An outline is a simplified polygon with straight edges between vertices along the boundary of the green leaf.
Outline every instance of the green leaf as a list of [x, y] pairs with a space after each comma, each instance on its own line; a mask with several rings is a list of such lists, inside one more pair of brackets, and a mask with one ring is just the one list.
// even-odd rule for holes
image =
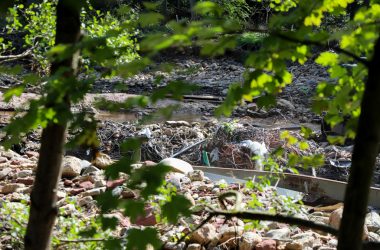
[[23, 86], [18, 86], [6, 91], [3, 96], [3, 98], [5, 102], [9, 102], [12, 98], [12, 97], [17, 96], [21, 96], [22, 92], [23, 94], [24, 88]]
[[155, 25], [159, 23], [160, 21], [164, 19], [163, 15], [153, 12], [149, 12], [151, 13], [144, 13], [140, 14], [139, 18], [139, 22], [143, 28], [144, 27], [151, 25]]
[[140, 195], [146, 199], [151, 195], [156, 194], [159, 187], [163, 184], [165, 178], [165, 174], [169, 172], [171, 168], [169, 166], [161, 165], [160, 164], [153, 167], [143, 167], [136, 170], [132, 175], [130, 181], [130, 187], [133, 188], [137, 188], [142, 186], [140, 185], [144, 185]]
[[317, 63], [323, 66], [333, 66], [337, 64], [338, 62], [339, 55], [335, 53], [331, 52], [322, 52], [315, 61]]
[[168, 219], [168, 222], [173, 224], [177, 222], [180, 215], [188, 217], [191, 214], [189, 208], [190, 210], [191, 205], [190, 201], [188, 199], [181, 195], [173, 195], [175, 196], [171, 196], [171, 200], [170, 201], [165, 203], [162, 207], [162, 215]]
[[142, 229], [142, 230], [134, 228], [128, 230], [127, 240], [128, 240], [126, 248], [128, 249], [139, 250], [146, 250], [149, 245], [150, 245], [155, 249], [160, 249], [160, 248], [162, 244], [158, 237], [158, 233], [157, 233], [156, 229], [147, 227], [149, 228]]
[[140, 200], [127, 200], [124, 204], [124, 214], [127, 216], [129, 216], [132, 222], [135, 222], [136, 220], [139, 216], [143, 216], [145, 212], [144, 208], [145, 206], [144, 201]]

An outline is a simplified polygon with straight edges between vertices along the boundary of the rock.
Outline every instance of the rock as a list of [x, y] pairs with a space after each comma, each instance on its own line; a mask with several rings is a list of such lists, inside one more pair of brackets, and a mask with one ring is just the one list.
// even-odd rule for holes
[[81, 188], [84, 188], [86, 190], [94, 188], [94, 184], [90, 181], [82, 181], [84, 182], [80, 182], [78, 186]]
[[186, 121], [167, 121], [166, 120], [165, 125], [172, 127], [178, 127], [182, 126], [191, 127], [190, 123]]
[[145, 210], [145, 216], [139, 216], [136, 220], [134, 224], [141, 226], [153, 226], [157, 224], [157, 221], [155, 216], [153, 213], [153, 209], [150, 207], [146, 207]]
[[94, 183], [95, 188], [103, 187], [106, 186], [106, 181], [104, 180], [95, 180]]
[[217, 235], [215, 227], [211, 224], [210, 223], [206, 223], [206, 224], [196, 231], [191, 234], [190, 239], [191, 242], [195, 242], [203, 245], [208, 243], [216, 239], [217, 239]]
[[96, 188], [86, 191], [82, 193], [82, 197], [89, 196], [96, 196], [101, 194], [105, 192], [106, 190], [106, 188], [104, 187], [100, 187], [102, 188]]
[[9, 160], [5, 157], [1, 157], [0, 155], [0, 163], [5, 163]]
[[124, 199], [132, 199], [138, 196], [136, 194], [133, 190], [125, 190], [121, 192], [121, 197]]
[[96, 157], [95, 160], [91, 163], [96, 167], [102, 169], [104, 169], [108, 167], [109, 166], [114, 163], [114, 162], [109, 155], [99, 152]]
[[258, 105], [255, 103], [251, 103], [247, 104], [247, 109], [251, 111], [257, 111], [258, 109]]
[[373, 242], [380, 242], [380, 235], [376, 234], [378, 233], [373, 232], [369, 232], [368, 235], [368, 241]]
[[83, 169], [90, 167], [92, 165], [91, 162], [90, 162], [86, 160], [81, 160], [81, 167], [83, 172]]
[[191, 172], [186, 173], [188, 174], [187, 175], [190, 179], [192, 181], [203, 181], [204, 179], [204, 172], [200, 170], [195, 170]]
[[34, 158], [32, 157], [38, 158], [39, 156], [39, 152], [31, 151], [26, 151], [25, 154], [26, 154], [28, 158]]
[[370, 232], [374, 232], [378, 230], [380, 227], [380, 215], [376, 212], [373, 211], [369, 213], [366, 216], [365, 220], [365, 224]]
[[160, 165], [164, 165], [169, 167], [175, 172], [186, 174], [190, 172], [194, 171], [192, 165], [182, 160], [175, 158], [166, 158], [159, 162]]
[[167, 182], [172, 184], [173, 186], [177, 188], [177, 190], [181, 190], [182, 186], [181, 185], [181, 180], [180, 182], [181, 177], [176, 175], [177, 174], [172, 173], [169, 173], [166, 178]]
[[288, 242], [285, 246], [285, 250], [297, 250], [310, 249], [308, 248], [303, 248], [302, 244], [296, 241], [292, 241], [294, 242]]
[[62, 162], [63, 168], [62, 173], [62, 177], [71, 178], [75, 177], [80, 175], [81, 171], [81, 161], [80, 159], [73, 156], [65, 156], [63, 159], [63, 164]]
[[83, 168], [81, 172], [81, 175], [88, 175], [94, 172], [100, 171], [101, 170], [96, 167], [92, 165], [89, 166], [84, 168]]
[[93, 198], [90, 196], [86, 196], [84, 197], [77, 200], [79, 201], [77, 201], [79, 206], [81, 207], [89, 205], [91, 202], [92, 204]]
[[186, 243], [185, 242], [181, 242], [177, 244], [176, 242], [166, 242], [163, 248], [165, 250], [181, 250], [185, 249], [186, 245]]
[[0, 180], [2, 180], [12, 172], [12, 169], [10, 168], [5, 168], [1, 170], [0, 173]]
[[330, 217], [329, 219], [329, 217], [321, 216], [315, 216], [311, 215], [310, 217], [309, 215], [309, 220], [316, 223], [325, 224], [329, 224]]
[[261, 242], [262, 242], [262, 240], [261, 236], [256, 233], [252, 232], [244, 232], [240, 239], [239, 245], [239, 249], [242, 250], [249, 250], [254, 249], [257, 244]]
[[338, 243], [338, 240], [336, 239], [330, 239], [327, 243], [328, 246], [331, 247], [335, 247], [333, 248], [337, 247]]
[[329, 225], [336, 229], [339, 229], [340, 223], [342, 217], [343, 211], [343, 207], [341, 207], [335, 210], [330, 214], [329, 221]]
[[107, 189], [112, 189], [119, 186], [123, 185], [125, 183], [125, 179], [118, 179], [114, 180], [110, 180], [106, 182], [106, 185]]
[[15, 158], [21, 158], [21, 156], [17, 153], [11, 150], [5, 150], [7, 151], [3, 151], [0, 153], [2, 157], [6, 157], [9, 160]]
[[67, 204], [61, 207], [60, 206], [60, 211], [63, 216], [68, 216], [78, 213], [78, 212], [73, 204], [69, 203], [71, 204]]
[[244, 230], [244, 227], [235, 226], [231, 226], [229, 227], [223, 227], [220, 229], [219, 238], [219, 243], [223, 243], [231, 239], [232, 238], [239, 237], [243, 234]]
[[277, 245], [275, 240], [270, 239], [268, 240], [264, 240], [256, 245], [255, 250], [276, 250], [276, 245]]
[[64, 179], [64, 186], [67, 187], [71, 187], [73, 185], [73, 181], [71, 180], [66, 179], [65, 181]]
[[277, 104], [279, 107], [290, 111], [294, 111], [295, 110], [295, 106], [289, 101], [281, 98], [277, 100]]
[[192, 243], [191, 245], [190, 243], [186, 249], [189, 250], [200, 250], [202, 249], [202, 245], [201, 245], [197, 243]]
[[86, 190], [83, 188], [74, 188], [69, 191], [70, 195], [78, 195], [78, 194], [83, 192]]
[[59, 200], [63, 199], [67, 196], [66, 192], [61, 191], [57, 191], [56, 193], [57, 197], [57, 200]]
[[32, 185], [33, 185], [34, 181], [34, 177], [28, 177], [24, 178], [18, 178], [16, 179], [16, 183], [21, 183], [29, 186]]
[[112, 196], [116, 197], [120, 197], [121, 194], [123, 190], [123, 188], [119, 186], [117, 187], [113, 189], [112, 188], [111, 194], [112, 192]]
[[290, 230], [288, 227], [284, 227], [286, 228], [274, 229], [269, 231], [265, 234], [265, 238], [266, 237], [274, 239], [288, 239], [290, 236], [291, 231]]
[[300, 233], [292, 236], [293, 242], [286, 244], [286, 249], [293, 250], [300, 250], [304, 249], [313, 248], [314, 240], [315, 240], [314, 233], [312, 232], [308, 232], [304, 233]]
[[21, 171], [17, 173], [17, 177], [19, 178], [23, 178], [31, 176], [33, 173], [33, 171], [31, 170], [21, 170]]
[[[341, 207], [333, 211], [330, 215], [329, 221], [329, 225], [335, 228], [335, 229], [339, 229], [340, 223], [342, 217], [343, 211], [343, 207]], [[368, 230], [366, 224], [363, 229], [363, 235], [362, 239], [364, 240], [368, 238]]]
[[184, 195], [185, 198], [189, 200], [192, 206], [196, 206], [194, 205], [196, 204], [194, 199], [190, 193], [188, 192], [187, 191]]
[[12, 192], [17, 192], [17, 190], [18, 190], [25, 187], [25, 185], [21, 183], [11, 183], [4, 185], [2, 188], [0, 193], [5, 194], [14, 193]]
[[28, 195], [21, 193], [15, 192], [11, 194], [10, 195], [8, 198], [10, 201], [15, 202], [25, 201], [29, 201], [29, 195]]

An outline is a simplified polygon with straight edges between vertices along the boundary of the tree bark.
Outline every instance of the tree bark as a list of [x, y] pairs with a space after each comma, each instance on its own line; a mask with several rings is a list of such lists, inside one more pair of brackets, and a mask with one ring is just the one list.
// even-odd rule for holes
[[366, 83], [365, 89], [361, 105], [361, 114], [359, 118], [358, 130], [356, 135], [354, 149], [352, 157], [352, 164], [348, 184], [346, 190], [343, 215], [340, 227], [338, 246], [338, 250], [343, 250], [354, 249], [358, 250], [362, 249], [362, 237], [365, 218], [367, 211], [367, 207], [370, 187], [375, 165], [375, 161], [378, 154], [380, 138], [380, 113], [378, 110], [380, 106], [380, 38], [376, 43], [373, 57], [369, 64], [368, 73], [368, 79]]
[[[40, 153], [34, 186], [31, 195], [30, 214], [25, 239], [25, 249], [41, 250], [50, 249], [51, 235], [58, 211], [56, 205], [57, 195], [56, 197], [57, 186], [61, 176], [61, 165], [65, 141], [66, 129], [67, 121], [62, 121], [59, 123], [49, 123], [42, 133]], [[79, 41], [80, 35], [80, 16], [81, 0], [59, 0], [57, 7], [56, 33], [55, 44], [73, 44]], [[51, 73], [54, 74], [59, 70], [64, 69], [65, 71], [61, 79], [62, 80], [73, 78], [77, 72], [77, 56], [75, 54], [63, 60], [54, 60], [51, 67]], [[65, 93], [64, 103], [56, 103], [52, 101], [45, 106], [54, 108], [57, 105], [63, 106], [65, 110], [70, 110], [70, 102], [69, 93]]]

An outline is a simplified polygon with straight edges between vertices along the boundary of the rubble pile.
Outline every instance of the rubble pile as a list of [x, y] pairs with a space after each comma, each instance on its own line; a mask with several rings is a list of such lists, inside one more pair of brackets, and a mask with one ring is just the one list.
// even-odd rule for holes
[[[267, 249], [317, 249], [322, 250], [335, 249], [337, 244], [336, 238], [331, 235], [301, 227], [291, 226], [281, 223], [263, 221], [259, 223], [248, 221], [233, 217], [228, 219], [222, 216], [216, 216], [203, 225], [199, 230], [193, 230], [209, 216], [204, 205], [221, 209], [234, 209], [237, 201], [232, 198], [222, 201], [218, 198], [220, 194], [233, 190], [237, 191], [243, 196], [238, 208], [243, 210], [255, 208], [256, 211], [274, 212], [289, 215], [338, 228], [342, 209], [339, 205], [334, 211], [324, 211], [320, 209], [311, 210], [304, 206], [293, 206], [298, 201], [277, 195], [274, 187], [267, 187], [261, 191], [257, 189], [250, 188], [243, 183], [228, 183], [224, 180], [212, 181], [201, 171], [192, 169], [192, 165], [179, 159], [167, 158], [163, 162], [172, 168], [172, 172], [167, 175], [166, 180], [177, 188], [177, 192], [184, 195], [191, 203], [197, 212], [187, 218], [180, 218], [176, 225], [168, 225], [156, 220], [155, 213], [159, 213], [156, 207], [146, 207], [146, 215], [137, 219], [134, 223], [119, 210], [110, 211], [106, 216], [118, 218], [118, 225], [114, 236], [123, 237], [128, 234], [128, 230], [133, 228], [156, 227], [160, 233], [160, 238], [165, 244], [164, 249], [254, 249], [258, 250]], [[87, 161], [71, 156], [64, 156], [63, 171], [57, 194], [59, 199], [57, 204], [60, 208], [60, 216], [76, 215], [85, 218], [98, 216], [99, 210], [96, 205], [96, 197], [107, 190], [112, 190], [113, 194], [121, 199], [135, 199], [140, 196], [138, 190], [130, 190], [124, 185], [129, 176], [123, 175], [114, 180], [106, 180], [103, 169], [107, 165], [97, 166]], [[35, 176], [38, 153], [30, 151], [22, 155], [0, 148], [0, 209], [6, 204], [15, 204], [21, 202], [30, 202], [29, 196]], [[363, 238], [372, 241], [380, 241], [380, 218], [378, 211], [372, 210], [367, 215]], [[0, 249], [9, 249], [9, 238], [6, 230], [11, 230], [8, 217], [0, 215], [0, 223], [6, 225], [1, 228]], [[189, 236], [184, 241], [177, 244], [176, 240], [185, 234]], [[155, 166], [154, 162], [146, 162], [138, 166]], [[263, 205], [257, 206], [252, 201], [252, 197], [256, 197], [257, 201]], [[19, 216], [14, 213], [15, 219]]]

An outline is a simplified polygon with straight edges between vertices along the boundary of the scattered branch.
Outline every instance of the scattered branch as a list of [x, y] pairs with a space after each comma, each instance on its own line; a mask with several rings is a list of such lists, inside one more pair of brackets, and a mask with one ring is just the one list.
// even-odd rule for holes
[[32, 54], [33, 50], [36, 47], [34, 46], [32, 47], [20, 54], [14, 55], [0, 56], [0, 61], [1, 61], [0, 63], [8, 62], [11, 61], [16, 60], [27, 57], [28, 56]]

